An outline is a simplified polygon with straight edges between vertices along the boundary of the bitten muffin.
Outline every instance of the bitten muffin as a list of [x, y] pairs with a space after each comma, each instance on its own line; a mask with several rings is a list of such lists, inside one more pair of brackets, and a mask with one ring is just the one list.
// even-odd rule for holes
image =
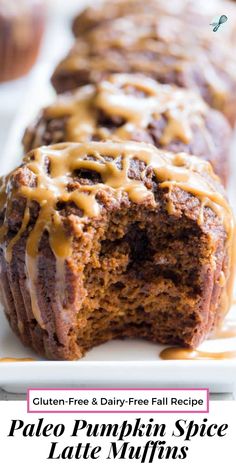
[[197, 90], [212, 107], [221, 110], [233, 124], [236, 113], [236, 64], [232, 48], [226, 38], [216, 40], [216, 35], [210, 30], [203, 31], [197, 27], [186, 29], [183, 20], [160, 14], [157, 20], [153, 14], [148, 15], [137, 15], [115, 20], [111, 23], [95, 29], [76, 42], [66, 58], [62, 60], [53, 74], [52, 83], [58, 93], [72, 90], [82, 85], [99, 82], [110, 73], [141, 73], [163, 83], [175, 84], [181, 87]]
[[78, 359], [93, 346], [117, 337], [140, 337], [156, 342], [196, 347], [221, 320], [227, 311], [232, 285], [232, 255], [234, 224], [233, 217], [222, 188], [209, 163], [198, 158], [183, 153], [177, 154], [159, 150], [152, 145], [132, 142], [91, 142], [82, 144], [60, 144], [36, 149], [26, 156], [24, 163], [2, 180], [1, 195], [0, 293], [7, 317], [13, 329], [24, 343], [50, 359]]
[[2, 82], [18, 78], [27, 73], [31, 69], [35, 62], [37, 57], [44, 29], [45, 21], [45, 6], [41, 0], [0, 0], [0, 82]]
[[215, 171], [221, 178], [225, 185], [227, 181], [229, 153], [231, 130], [227, 121], [221, 113], [208, 107], [198, 94], [191, 91], [172, 86], [160, 84], [146, 77], [124, 74], [119, 74], [111, 76], [95, 86], [86, 86], [79, 89], [73, 94], [65, 94], [60, 96], [56, 102], [44, 109], [34, 125], [29, 126], [25, 133], [23, 140], [25, 152], [42, 145], [46, 145], [69, 141], [78, 142], [93, 140], [99, 141], [112, 138], [147, 142], [162, 148], [176, 152], [184, 151], [202, 157], [211, 162]]

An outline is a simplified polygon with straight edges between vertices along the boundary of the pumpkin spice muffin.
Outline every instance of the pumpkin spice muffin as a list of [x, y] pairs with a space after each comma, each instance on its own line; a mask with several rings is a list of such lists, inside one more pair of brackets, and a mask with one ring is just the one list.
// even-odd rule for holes
[[42, 145], [46, 145], [69, 141], [76, 142], [95, 140], [99, 141], [112, 138], [124, 140], [132, 140], [152, 143], [158, 147], [177, 152], [182, 151], [202, 157], [211, 162], [215, 171], [225, 184], [227, 180], [229, 149], [231, 133], [230, 127], [222, 114], [212, 109], [194, 92], [173, 86], [160, 84], [146, 77], [124, 74], [111, 75], [99, 84], [82, 87], [73, 94], [66, 94], [59, 96], [57, 101], [43, 110], [35, 124], [30, 125], [26, 131], [23, 140], [25, 152]]
[[159, 150], [151, 145], [133, 142], [91, 142], [82, 144], [60, 144], [36, 149], [26, 156], [23, 164], [2, 180], [1, 196], [0, 292], [6, 315], [13, 329], [24, 343], [49, 359], [78, 359], [93, 346], [117, 337], [138, 337], [157, 342], [193, 347], [197, 346], [221, 320], [227, 311], [232, 285], [232, 254], [234, 223], [232, 214], [222, 188], [209, 163], [198, 158], [183, 153], [177, 154]]
[[93, 30], [77, 41], [67, 57], [63, 59], [56, 69], [52, 77], [52, 83], [58, 93], [72, 90], [82, 85], [99, 82], [110, 73], [140, 73], [148, 76], [162, 83], [173, 84], [198, 91], [201, 95], [211, 106], [223, 112], [233, 124], [236, 113], [236, 63], [232, 50], [227, 39], [215, 41], [216, 36], [209, 29], [204, 33], [197, 27], [185, 30], [183, 20], [164, 15], [160, 15], [157, 20], [154, 16], [150, 15], [135, 15], [116, 20]]

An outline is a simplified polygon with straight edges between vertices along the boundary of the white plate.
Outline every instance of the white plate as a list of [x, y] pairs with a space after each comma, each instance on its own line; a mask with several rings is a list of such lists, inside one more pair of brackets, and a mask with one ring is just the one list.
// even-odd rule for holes
[[[25, 391], [27, 387], [66, 387], [90, 386], [97, 387], [102, 386], [110, 387], [114, 386], [165, 387], [208, 387], [213, 392], [232, 392], [236, 387], [236, 360], [225, 360], [217, 361], [213, 360], [195, 361], [162, 361], [159, 357], [159, 353], [163, 346], [153, 344], [143, 341], [113, 341], [91, 350], [81, 361], [69, 362], [46, 361], [35, 357], [34, 353], [23, 347], [19, 341], [11, 331], [1, 311], [0, 312], [0, 357], [14, 357], [18, 358], [33, 357], [37, 362], [0, 363], [0, 386], [8, 391], [21, 392]], [[21, 157], [21, 149], [20, 142], [25, 127], [31, 120], [41, 106], [53, 99], [53, 93], [48, 84], [49, 70], [40, 68], [34, 72], [33, 89], [28, 92], [27, 104], [15, 121], [10, 134], [0, 167], [1, 174], [7, 172], [19, 162]], [[223, 351], [236, 349], [236, 338], [220, 340], [212, 340], [204, 342], [200, 349], [204, 351]], [[231, 196], [236, 203], [234, 185], [232, 185]], [[230, 312], [231, 317], [236, 317], [236, 305]], [[232, 183], [236, 175], [236, 169], [232, 170]]]
[[[159, 358], [159, 353], [164, 347], [143, 341], [127, 340], [113, 341], [92, 349], [82, 360], [71, 362], [46, 361], [36, 357], [34, 353], [28, 349], [24, 348], [9, 328], [5, 318], [0, 314], [0, 357], [15, 357], [20, 358], [31, 357], [36, 358], [37, 362], [0, 363], [0, 386], [7, 391], [22, 393], [28, 387], [116, 387], [207, 387], [213, 392], [233, 392], [236, 387], [236, 360], [208, 361], [164, 361]], [[201, 350], [217, 351], [234, 349], [236, 339], [205, 341], [201, 346]]]

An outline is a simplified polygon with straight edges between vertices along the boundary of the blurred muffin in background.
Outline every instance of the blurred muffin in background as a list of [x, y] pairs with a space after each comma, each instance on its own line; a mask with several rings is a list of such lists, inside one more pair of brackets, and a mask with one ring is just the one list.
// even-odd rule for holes
[[187, 28], [184, 19], [160, 13], [157, 19], [152, 13], [143, 15], [139, 14], [131, 15], [97, 27], [78, 39], [69, 53], [57, 66], [52, 77], [52, 83], [58, 94], [73, 90], [80, 86], [99, 82], [112, 73], [140, 73], [156, 80], [161, 83], [172, 84], [197, 91], [210, 106], [223, 112], [232, 125], [236, 121], [236, 66], [235, 55], [228, 36], [218, 36], [218, 41], [208, 25], [207, 29], [200, 28], [196, 25]]
[[230, 37], [234, 41], [236, 30], [235, 26], [236, 14], [236, 9], [234, 4], [227, 0], [170, 0], [172, 1], [164, 0], [98, 0], [92, 3], [75, 17], [72, 24], [72, 29], [75, 36], [80, 37], [98, 26], [102, 26], [116, 19], [123, 19], [129, 15], [138, 14], [143, 15], [151, 13], [157, 20], [159, 14], [164, 14], [169, 15], [175, 18], [183, 18], [185, 22], [185, 28], [191, 28], [195, 26], [201, 27], [202, 31], [209, 30], [210, 24], [214, 17], [224, 14], [228, 15], [229, 20], [225, 29], [225, 35]]
[[98, 0], [87, 7], [74, 18], [72, 25], [72, 29], [75, 36], [78, 37], [91, 30], [114, 20], [114, 19], [121, 18], [134, 13], [145, 14], [151, 11], [157, 13], [161, 7], [161, 3], [156, 0], [146, 0], [145, 2], [142, 0], [115, 0], [111, 1], [103, 0]]
[[35, 62], [38, 54], [44, 30], [45, 22], [45, 9], [44, 0], [0, 0], [0, 82], [4, 82], [10, 80], [18, 78], [26, 74], [31, 69]]

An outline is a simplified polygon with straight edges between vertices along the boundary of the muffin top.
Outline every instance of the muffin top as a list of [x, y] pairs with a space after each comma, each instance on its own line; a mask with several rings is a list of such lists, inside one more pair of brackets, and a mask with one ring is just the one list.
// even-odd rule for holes
[[216, 41], [210, 28], [202, 31], [199, 27], [186, 29], [182, 19], [161, 15], [157, 19], [154, 15], [148, 14], [146, 15], [135, 15], [116, 20], [110, 24], [99, 27], [86, 34], [83, 38], [77, 41], [67, 57], [60, 62], [53, 75], [52, 82], [57, 92], [69, 91], [79, 86], [98, 82], [110, 73], [141, 73], [161, 82], [175, 84], [179, 86], [197, 90], [210, 105], [219, 109], [225, 108], [235, 90], [236, 85], [236, 62], [229, 41], [221, 36]]
[[[162, 118], [164, 122], [160, 131], [160, 137], [159, 141], [161, 145], [168, 145], [171, 141], [180, 140], [184, 143], [189, 143], [192, 137], [192, 126], [204, 125], [204, 118], [209, 108], [199, 95], [191, 91], [179, 88], [175, 86], [161, 84], [147, 77], [129, 74], [116, 74], [110, 76], [98, 84], [82, 87], [72, 94], [66, 94], [59, 96], [57, 101], [43, 110], [42, 115], [46, 120], [59, 119], [67, 116], [67, 125], [65, 130], [64, 141], [74, 141], [101, 140], [108, 139], [112, 136], [122, 139], [129, 139], [134, 135], [146, 131], [154, 121]], [[151, 136], [143, 140], [151, 141]], [[27, 152], [27, 138], [25, 144]]]
[[[3, 179], [0, 194], [1, 210], [4, 214], [4, 219], [1, 230], [6, 229], [5, 222], [11, 220], [12, 215], [9, 211], [13, 200], [23, 197], [26, 201], [26, 207], [32, 202], [36, 202], [39, 206], [39, 217], [38, 231], [42, 232], [60, 224], [58, 219], [61, 205], [71, 203], [82, 211], [82, 216], [95, 218], [102, 213], [107, 203], [117, 201], [131, 201], [138, 204], [145, 202], [156, 208], [155, 193], [156, 184], [159, 188], [170, 190], [175, 187], [198, 198], [202, 205], [212, 209], [229, 232], [232, 225], [232, 214], [229, 206], [224, 196], [224, 191], [218, 178], [214, 173], [210, 164], [196, 157], [183, 153], [177, 154], [159, 150], [152, 145], [130, 141], [120, 142], [106, 141], [104, 142], [66, 143], [38, 148], [26, 155], [22, 165]], [[57, 244], [61, 247], [60, 238], [55, 237], [55, 253]], [[107, 201], [105, 205], [102, 199], [106, 195]], [[167, 204], [167, 211], [172, 212]]]
[[176, 152], [183, 151], [203, 157], [211, 162], [216, 173], [225, 181], [227, 176], [227, 155], [231, 133], [229, 125], [223, 116], [218, 112], [209, 108], [199, 95], [189, 90], [169, 85], [164, 85], [144, 76], [125, 74], [116, 74], [110, 76], [96, 85], [84, 86], [72, 94], [65, 94], [58, 97], [57, 101], [43, 110], [36, 123], [28, 127], [23, 139], [25, 152], [42, 145], [68, 141], [79, 142], [94, 140], [99, 141], [107, 139], [133, 140], [147, 142], [162, 148]]

